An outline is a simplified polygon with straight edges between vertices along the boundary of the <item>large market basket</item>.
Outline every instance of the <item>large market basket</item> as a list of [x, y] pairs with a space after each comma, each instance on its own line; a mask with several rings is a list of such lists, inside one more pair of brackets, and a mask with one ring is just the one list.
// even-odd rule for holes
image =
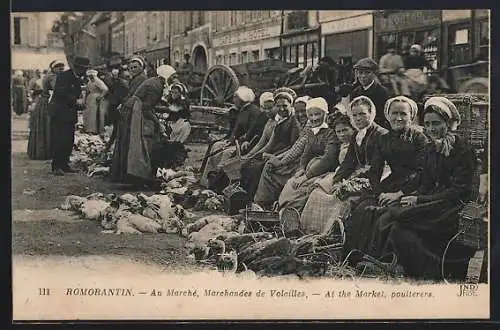
[[469, 142], [472, 147], [477, 151], [485, 151], [488, 147], [489, 114], [489, 95], [485, 94], [441, 94], [437, 95], [429, 95], [424, 98], [423, 103], [433, 96], [440, 96], [445, 97], [455, 104], [461, 116], [461, 123], [457, 130], [457, 134]]
[[230, 181], [231, 182], [240, 180], [241, 176], [241, 169], [243, 162], [241, 155], [241, 148], [238, 141], [236, 139], [236, 155], [227, 160], [219, 165], [219, 166], [224, 172], [228, 177]]

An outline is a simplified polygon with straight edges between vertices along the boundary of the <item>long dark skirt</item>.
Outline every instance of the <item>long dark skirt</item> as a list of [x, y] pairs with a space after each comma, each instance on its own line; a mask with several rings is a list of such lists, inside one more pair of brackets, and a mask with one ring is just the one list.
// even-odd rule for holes
[[253, 199], [257, 190], [259, 182], [259, 178], [260, 178], [266, 161], [261, 157], [257, 158], [257, 157], [247, 161], [242, 165], [241, 172], [241, 186], [247, 191], [250, 201], [253, 201]]
[[344, 226], [346, 237], [346, 241], [344, 247], [344, 255], [346, 255], [352, 250], [359, 250], [374, 257], [379, 257], [388, 252], [387, 241], [387, 230], [383, 231], [378, 231], [378, 221], [381, 214], [381, 210], [376, 210], [370, 209], [370, 207], [377, 206], [378, 202], [376, 198], [371, 196], [363, 196], [358, 201], [353, 203], [351, 216], [345, 221]]
[[[378, 197], [370, 194], [364, 194], [353, 206], [351, 216], [345, 223], [346, 241], [344, 248], [346, 254], [355, 249], [360, 250], [374, 257], [380, 257], [391, 251], [388, 241], [388, 230], [378, 230], [378, 221], [385, 208], [379, 208]], [[392, 173], [382, 181], [381, 186], [382, 192], [394, 192], [398, 191], [405, 180], [405, 175], [400, 173], [397, 175]]]
[[[468, 263], [474, 252], [470, 249], [461, 245], [454, 241], [446, 248], [451, 239], [458, 231], [458, 214], [462, 207], [447, 200], [439, 200], [407, 208], [397, 207], [391, 207], [382, 213], [379, 222], [379, 229], [388, 231], [388, 243], [397, 256], [399, 264], [403, 266], [408, 276], [427, 279], [442, 279], [442, 274], [448, 279], [465, 279]], [[443, 262], [444, 255], [444, 269], [442, 269]]]
[[278, 201], [280, 194], [288, 180], [294, 175], [299, 165], [299, 160], [295, 161], [278, 169], [271, 169], [268, 162], [266, 162], [263, 169], [254, 199], [254, 202], [265, 208], [271, 208], [274, 202]]
[[[450, 239], [457, 233], [458, 225], [458, 213], [462, 207], [446, 200], [439, 200], [405, 208], [398, 206], [392, 206], [377, 210], [367, 210], [363, 208], [375, 202], [365, 198], [356, 208], [351, 219], [346, 225], [346, 249], [356, 248], [375, 257], [379, 257], [388, 253], [395, 253], [399, 264], [404, 268], [406, 275], [417, 278], [441, 280], [443, 271], [442, 267], [443, 255]], [[465, 279], [468, 261], [473, 256], [473, 251], [456, 243], [450, 244], [445, 257], [444, 270], [444, 276], [450, 279]]]
[[27, 92], [25, 87], [21, 85], [15, 85], [13, 86], [12, 95], [12, 105], [14, 112], [18, 115], [20, 115], [26, 112], [28, 104]]
[[29, 158], [33, 160], [47, 160], [52, 158], [53, 153], [51, 129], [51, 121], [48, 112], [48, 104], [49, 96], [43, 95], [38, 99], [33, 112], [31, 113], [30, 124], [30, 130], [27, 151]]
[[110, 178], [111, 182], [124, 183], [128, 182], [127, 167], [129, 147], [130, 143], [131, 116], [132, 110], [131, 106], [125, 105], [124, 104], [122, 113], [118, 122], [116, 138], [110, 171]]

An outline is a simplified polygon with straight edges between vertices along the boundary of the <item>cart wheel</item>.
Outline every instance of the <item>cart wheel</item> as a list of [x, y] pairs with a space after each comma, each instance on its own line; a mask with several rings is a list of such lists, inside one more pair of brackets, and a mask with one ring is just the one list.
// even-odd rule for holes
[[488, 90], [489, 82], [487, 78], [481, 78], [475, 78], [467, 81], [461, 85], [459, 89], [459, 93], [485, 94], [488, 94]]
[[223, 65], [213, 65], [208, 71], [202, 83], [200, 101], [204, 105], [224, 106], [225, 103], [231, 103], [233, 95], [239, 86], [239, 81], [234, 71], [229, 66]]

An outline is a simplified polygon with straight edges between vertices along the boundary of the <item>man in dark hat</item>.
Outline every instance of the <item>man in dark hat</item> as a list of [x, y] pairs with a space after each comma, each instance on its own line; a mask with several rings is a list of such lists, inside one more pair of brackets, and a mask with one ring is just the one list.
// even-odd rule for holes
[[54, 139], [54, 151], [52, 163], [52, 173], [59, 176], [69, 173], [75, 172], [69, 165], [69, 160], [72, 150], [74, 141], [75, 125], [77, 122], [77, 101], [81, 94], [81, 85], [86, 71], [90, 65], [89, 59], [85, 57], [76, 56], [71, 63], [71, 69], [65, 71], [59, 74], [55, 84], [53, 96], [50, 105], [50, 109], [52, 120]]
[[384, 111], [385, 102], [389, 99], [389, 94], [386, 88], [381, 85], [376, 79], [376, 74], [378, 70], [378, 65], [372, 58], [363, 58], [354, 65], [355, 76], [359, 84], [350, 94], [351, 100], [362, 95], [371, 99], [376, 107], [376, 113], [375, 122], [383, 127], [388, 128], [389, 124], [385, 118]]

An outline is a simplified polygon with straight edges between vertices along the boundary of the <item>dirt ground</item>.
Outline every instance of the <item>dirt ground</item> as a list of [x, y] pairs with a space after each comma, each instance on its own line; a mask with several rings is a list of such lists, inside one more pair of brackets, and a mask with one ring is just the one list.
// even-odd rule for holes
[[[26, 153], [28, 133], [28, 118], [25, 116], [13, 118], [12, 124], [12, 256], [55, 257], [67, 256], [72, 257], [123, 257], [135, 262], [153, 263], [164, 268], [182, 268], [186, 266], [192, 267], [183, 248], [185, 239], [177, 235], [159, 234], [128, 235], [102, 234], [99, 223], [80, 219], [67, 211], [56, 210], [67, 195], [71, 194], [84, 196], [94, 192], [114, 193], [121, 194], [131, 191], [129, 187], [110, 183], [101, 178], [92, 178], [80, 173], [71, 174], [59, 177], [50, 174], [50, 161], [34, 161], [29, 159]], [[197, 165], [205, 150], [203, 145], [192, 145], [188, 165]]]

